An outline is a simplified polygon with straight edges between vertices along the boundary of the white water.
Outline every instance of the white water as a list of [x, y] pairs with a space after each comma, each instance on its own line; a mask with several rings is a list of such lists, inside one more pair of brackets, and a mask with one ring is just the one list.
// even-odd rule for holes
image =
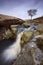
[[35, 38], [43, 38], [43, 35], [37, 35], [39, 36], [35, 36]]
[[24, 33], [22, 32], [18, 34], [17, 37], [16, 41], [12, 44], [14, 45], [9, 46], [8, 48], [4, 50], [2, 55], [4, 60], [4, 62], [6, 62], [10, 60], [11, 61], [15, 59], [16, 59], [19, 54], [21, 50], [20, 42], [22, 34]]
[[[19, 31], [21, 30], [18, 30], [19, 34], [18, 33], [17, 38], [15, 42], [7, 48], [8, 49], [3, 50], [2, 55], [2, 59], [3, 61], [1, 62], [5, 63], [8, 62], [8, 63], [13, 61], [13, 60], [17, 58], [17, 57], [21, 51], [20, 40], [21, 42], [21, 37], [23, 33], [24, 32], [25, 32], [25, 28], [23, 32], [20, 33]], [[26, 30], [29, 31], [30, 31], [31, 27]]]

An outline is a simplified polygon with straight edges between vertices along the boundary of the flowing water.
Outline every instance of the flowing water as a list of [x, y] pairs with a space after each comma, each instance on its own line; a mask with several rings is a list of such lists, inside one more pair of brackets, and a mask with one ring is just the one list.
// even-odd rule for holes
[[[14, 59], [15, 60], [21, 51], [20, 40], [21, 39], [21, 36], [22, 34], [21, 34], [21, 31], [25, 32], [24, 31], [33, 31], [32, 27], [28, 28], [27, 29], [25, 28], [25, 29], [24, 28], [20, 28], [18, 29], [19, 30], [18, 32], [19, 34], [17, 34], [17, 38], [16, 41], [10, 39], [9, 40], [2, 40], [2, 41], [0, 41], [0, 65], [11, 65]], [[35, 50], [35, 54], [34, 55], [36, 59], [36, 57], [38, 58], [37, 55], [40, 55], [41, 56], [41, 54], [40, 53], [42, 53], [41, 50], [38, 49], [38, 48]], [[31, 43], [29, 46], [31, 48], [32, 46], [37, 46], [34, 44], [34, 42], [32, 43], [32, 40]], [[41, 61], [39, 61], [37, 62], [37, 61], [35, 61], [37, 64], [40, 64], [39, 62]], [[39, 54], [37, 54], [37, 51]], [[36, 53], [37, 55], [35, 55]]]
[[[24, 32], [20, 33], [17, 35], [17, 38], [15, 42], [13, 41], [15, 40], [6, 40], [0, 41], [1, 45], [0, 43], [0, 65], [10, 65], [14, 59], [16, 59], [21, 50], [20, 42], [21, 40], [21, 36], [23, 33]], [[3, 42], [4, 42], [4, 43], [3, 44]], [[9, 45], [9, 43], [10, 43], [10, 44]]]

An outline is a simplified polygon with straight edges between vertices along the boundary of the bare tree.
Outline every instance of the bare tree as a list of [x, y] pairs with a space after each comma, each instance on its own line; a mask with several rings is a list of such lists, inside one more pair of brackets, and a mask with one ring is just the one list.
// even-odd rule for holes
[[32, 17], [35, 15], [36, 15], [37, 9], [30, 9], [29, 11], [28, 9], [28, 14], [31, 18], [32, 21]]

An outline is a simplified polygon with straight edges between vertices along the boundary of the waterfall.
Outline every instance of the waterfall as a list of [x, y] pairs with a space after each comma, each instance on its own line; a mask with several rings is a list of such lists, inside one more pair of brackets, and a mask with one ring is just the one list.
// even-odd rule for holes
[[24, 32], [22, 32], [18, 34], [17, 37], [16, 41], [12, 44], [14, 45], [9, 46], [8, 48], [3, 51], [2, 56], [4, 57], [2, 57], [4, 60], [4, 64], [6, 62], [10, 62], [15, 59], [16, 59], [19, 54], [21, 50], [20, 41], [21, 41], [21, 37], [23, 33]]

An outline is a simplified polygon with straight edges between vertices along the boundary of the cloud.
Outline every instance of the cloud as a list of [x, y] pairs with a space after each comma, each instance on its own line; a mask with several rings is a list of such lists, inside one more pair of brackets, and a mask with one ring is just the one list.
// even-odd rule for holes
[[[43, 14], [42, 12], [43, 10], [43, 0], [0, 0], [0, 13], [2, 13], [14, 16], [22, 18], [28, 18], [27, 10], [32, 9], [37, 9], [40, 10], [38, 11], [40, 14], [38, 16], [42, 14]], [[40, 11], [41, 10], [41, 13]]]
[[40, 3], [40, 5], [43, 1], [43, 0], [35, 0], [35, 3], [34, 4], [36, 5]]

